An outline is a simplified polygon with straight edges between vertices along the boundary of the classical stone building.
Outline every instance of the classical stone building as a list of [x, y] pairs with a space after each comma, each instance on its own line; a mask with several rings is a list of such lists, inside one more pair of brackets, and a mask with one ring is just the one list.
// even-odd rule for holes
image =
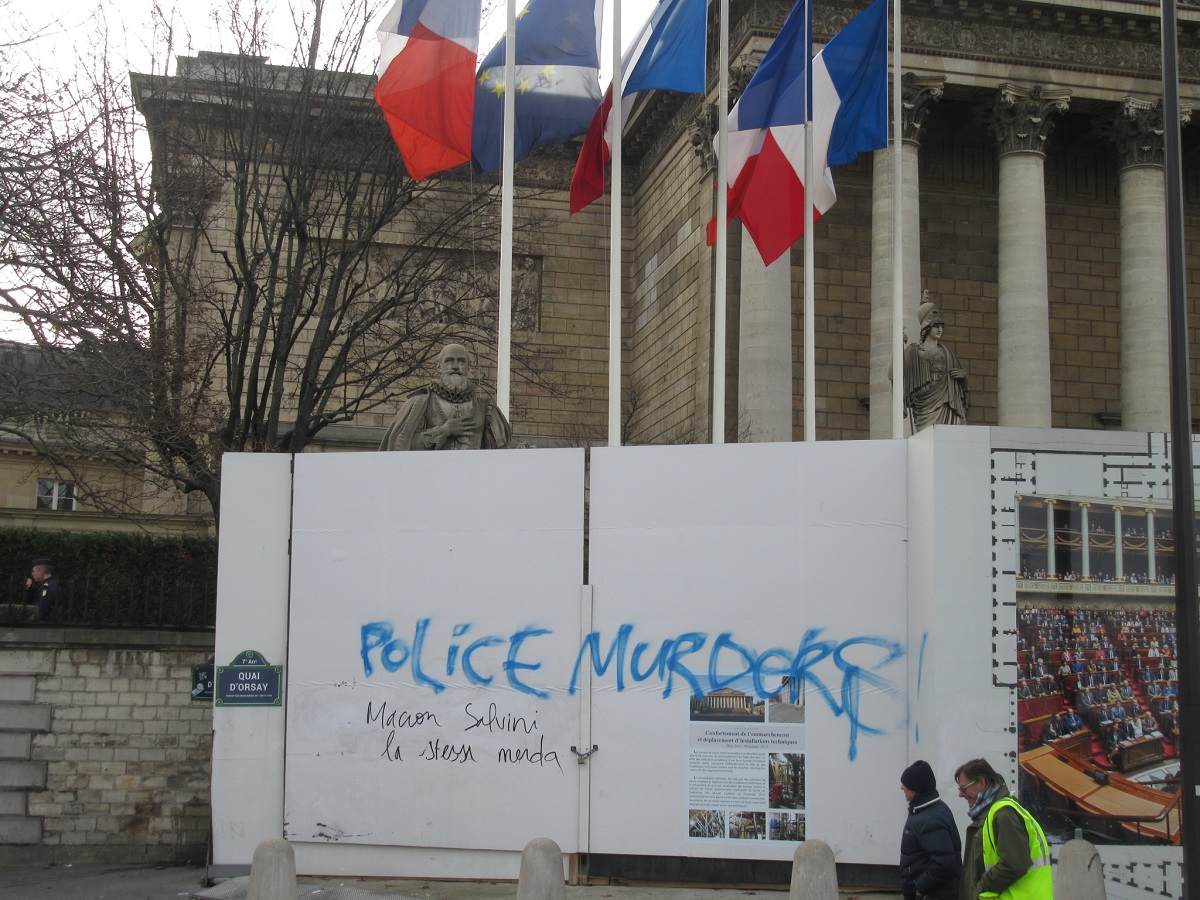
[[[968, 370], [972, 424], [1166, 430], [1168, 419], [1164, 180], [1158, 4], [1136, 0], [946, 4], [938, 0], [904, 2], [902, 176], [894, 185], [891, 150], [880, 150], [834, 172], [839, 200], [815, 227], [816, 437], [825, 440], [890, 437], [891, 210], [895, 196], [902, 201], [905, 316], [911, 336], [922, 289], [928, 289], [948, 321], [945, 336]], [[704, 229], [714, 210], [712, 135], [717, 77], [710, 62], [710, 97], [645, 94], [628, 126], [625, 146], [623, 359], [628, 441], [642, 443], [707, 441], [713, 390], [713, 264]], [[607, 401], [608, 198], [570, 218], [565, 195], [577, 148], [570, 145], [543, 150], [518, 167], [518, 214], [534, 224], [518, 249], [526, 298], [516, 335], [545, 365], [544, 383], [515, 379], [510, 415], [517, 435], [533, 445], [605, 439]], [[801, 247], [766, 269], [735, 224], [730, 231], [726, 365], [726, 440], [792, 440], [802, 438], [803, 404], [800, 295], [805, 263]], [[731, 53], [734, 91], [745, 84], [790, 8], [783, 0], [733, 0]], [[1179, 10], [1184, 119], [1200, 93], [1200, 4], [1188, 2]], [[1183, 130], [1188, 248], [1195, 247], [1200, 183], [1194, 138]], [[370, 445], [393, 410], [384, 404], [329, 436], [345, 447]], [[866, 3], [818, 3], [813, 18], [819, 46]], [[479, 222], [479, 243], [491, 253], [498, 243], [493, 218]], [[144, 85], [138, 98], [153, 128], [156, 108]], [[194, 77], [211, 54], [180, 63]], [[380, 242], [405, 242], [404, 222]], [[463, 170], [443, 180], [447, 191], [468, 174]], [[356, 94], [369, 105], [369, 78]]]
[[[924, 1], [903, 3], [904, 118], [901, 185], [905, 317], [912, 337], [921, 290], [928, 288], [947, 318], [946, 336], [969, 372], [972, 423], [1161, 431], [1168, 427], [1165, 218], [1158, 4], [1072, 2], [952, 5]], [[710, 207], [701, 161], [690, 152], [684, 133], [702, 107], [670, 95], [657, 95], [644, 106], [631, 134], [633, 245], [629, 292], [631, 377], [657, 386], [638, 435], [653, 441], [657, 422], [676, 421], [690, 401], [684, 420], [704, 432], [710, 306], [699, 302], [679, 321], [689, 291], [672, 288], [684, 279], [662, 263], [692, 254], [688, 272], [708, 273], [699, 233]], [[815, 227], [817, 438], [890, 437], [890, 322], [893, 177], [891, 149], [834, 171], [840, 199]], [[728, 323], [726, 439], [800, 439], [803, 420], [799, 304], [804, 262], [801, 249], [767, 269], [735, 232], [731, 240]], [[731, 50], [735, 80], [752, 70], [788, 9], [786, 3], [734, 3]], [[1200, 77], [1197, 4], [1181, 4], [1180, 62], [1185, 119]], [[1185, 202], [1190, 248], [1195, 247], [1196, 201], [1195, 139], [1184, 129]], [[830, 38], [856, 9], [817, 2], [813, 19], [818, 42]], [[673, 372], [670, 361], [683, 358], [696, 364]]]
[[[44, 365], [47, 354], [34, 346], [0, 340], [0, 518], [0, 526], [68, 531], [147, 531], [153, 533], [206, 533], [212, 529], [212, 518], [195, 498], [184, 497], [137, 466], [117, 464], [92, 448], [61, 438], [78, 430], [67, 419], [83, 417], [98, 404], [94, 394], [70, 391], [56, 382], [54, 367]], [[56, 448], [54, 454], [41, 452], [46, 443]], [[16, 393], [24, 395], [14, 403]]]

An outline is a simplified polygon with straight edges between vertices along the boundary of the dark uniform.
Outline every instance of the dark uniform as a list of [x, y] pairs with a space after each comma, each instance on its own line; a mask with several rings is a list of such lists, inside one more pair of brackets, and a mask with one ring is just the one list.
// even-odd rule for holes
[[[44, 622], [58, 621], [62, 618], [66, 605], [65, 596], [55, 576], [51, 574], [41, 581], [31, 584], [26, 591], [26, 603], [36, 605], [38, 612], [38, 620]], [[48, 560], [35, 560], [33, 566], [49, 566]]]

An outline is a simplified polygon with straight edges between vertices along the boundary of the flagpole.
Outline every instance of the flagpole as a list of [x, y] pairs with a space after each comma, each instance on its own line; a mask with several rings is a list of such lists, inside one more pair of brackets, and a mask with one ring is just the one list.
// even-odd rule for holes
[[904, 412], [903, 305], [902, 206], [902, 147], [901, 37], [900, 0], [892, 2], [893, 22], [893, 76], [892, 93], [893, 143], [892, 236], [893, 272], [892, 323], [892, 434], [894, 439], [904, 438], [903, 416]]
[[609, 374], [608, 445], [616, 447], [622, 444], [621, 425], [622, 343], [622, 181], [623, 97], [621, 21], [621, 0], [613, 0], [612, 9], [613, 66], [610, 117], [616, 115], [610, 151], [611, 157], [609, 309]]
[[[729, 54], [729, 0], [720, 0], [718, 87], [718, 114], [716, 244], [714, 269], [712, 444], [725, 443], [725, 430], [726, 321], [728, 201], [727, 174], [728, 170]], [[748, 252], [749, 241], [743, 241], [743, 252]]]
[[1200, 720], [1200, 666], [1196, 665], [1197, 637], [1200, 633], [1200, 613], [1197, 606], [1197, 585], [1194, 459], [1192, 445], [1192, 407], [1190, 381], [1187, 276], [1179, 87], [1178, 34], [1176, 0], [1160, 0], [1165, 168], [1167, 271], [1168, 276], [1171, 487], [1176, 571], [1175, 598], [1179, 692], [1180, 770], [1182, 875], [1188, 894], [1196, 895], [1195, 885], [1200, 882], [1200, 792], [1200, 751], [1197, 744]]
[[[804, 213], [804, 252], [803, 345], [804, 367], [803, 373], [804, 393], [804, 441], [816, 441], [815, 406], [815, 333], [814, 212], [813, 192], [815, 188], [814, 175], [814, 156], [811, 64], [806, 87], [805, 116]], [[810, 60], [812, 55], [812, 7], [809, 3], [806, 21], [806, 42]]]
[[[814, 209], [810, 190], [806, 189], [804, 209], [804, 280], [803, 321], [804, 437], [805, 442], [816, 440], [815, 403], [815, 281], [813, 269], [814, 251], [813, 232], [814, 222]], [[813, 150], [812, 122], [806, 123], [805, 149], [805, 185], [812, 185], [814, 176], [812, 158]]]
[[511, 393], [512, 289], [514, 199], [513, 175], [514, 171], [515, 113], [516, 0], [507, 0], [507, 28], [505, 38], [505, 66], [502, 153], [501, 212], [501, 243], [499, 267], [500, 284], [498, 310], [496, 406], [508, 419]]

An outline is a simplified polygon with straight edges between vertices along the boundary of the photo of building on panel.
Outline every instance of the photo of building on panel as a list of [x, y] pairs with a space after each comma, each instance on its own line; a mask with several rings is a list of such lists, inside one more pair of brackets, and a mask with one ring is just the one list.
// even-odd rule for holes
[[1068, 840], [1079, 827], [1095, 843], [1180, 843], [1178, 683], [1172, 515], [1169, 503], [1155, 500], [1016, 495], [1017, 683], [1018, 743], [1022, 798], [1038, 816], [1051, 840]]
[[697, 697], [691, 697], [690, 719], [694, 721], [765, 722], [765, 702], [751, 694], [732, 687], [726, 687]]
[[802, 680], [784, 676], [778, 693], [771, 697], [768, 704], [767, 717], [769, 722], [783, 724], [803, 724], [805, 720], [804, 695], [804, 684]]

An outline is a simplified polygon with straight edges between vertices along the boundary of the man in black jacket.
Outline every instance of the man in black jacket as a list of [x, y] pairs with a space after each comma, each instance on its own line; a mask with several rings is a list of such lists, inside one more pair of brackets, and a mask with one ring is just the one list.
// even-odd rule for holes
[[901, 883], [905, 900], [928, 897], [937, 900], [957, 900], [961, 873], [961, 842], [958, 829], [949, 807], [940, 800], [932, 767], [925, 760], [918, 760], [903, 771], [901, 778], [902, 791], [909, 805], [909, 813], [902, 836], [900, 860]]
[[39, 621], [46, 622], [58, 621], [62, 616], [65, 609], [65, 597], [57, 579], [54, 575], [50, 560], [45, 558], [40, 558], [33, 561], [31, 575], [26, 581], [26, 603], [36, 605]]

